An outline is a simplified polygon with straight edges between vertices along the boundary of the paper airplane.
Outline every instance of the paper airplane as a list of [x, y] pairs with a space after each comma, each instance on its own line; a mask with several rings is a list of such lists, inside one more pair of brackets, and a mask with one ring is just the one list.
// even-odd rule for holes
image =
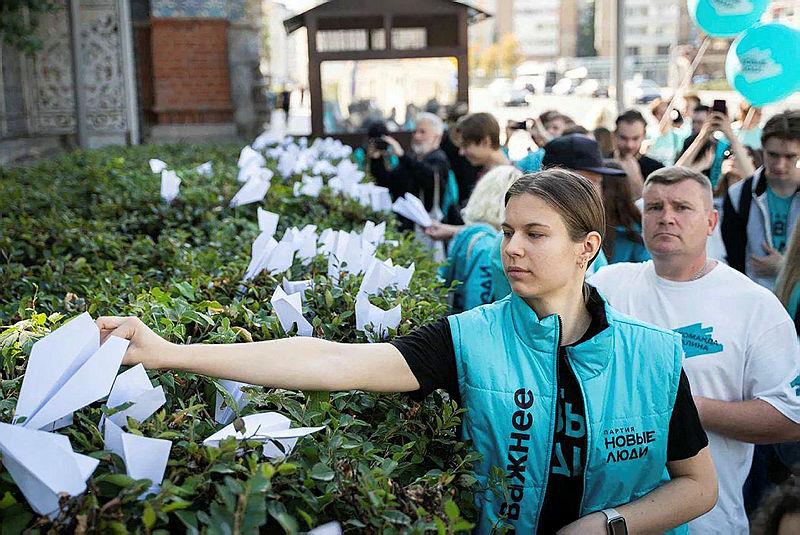
[[323, 185], [323, 181], [321, 176], [311, 176], [303, 175], [301, 182], [296, 182], [293, 187], [294, 196], [304, 195], [314, 197], [318, 197]]
[[249, 264], [243, 279], [245, 281], [254, 278], [265, 268], [271, 254], [279, 243], [269, 233], [262, 232], [253, 243], [252, 248], [251, 260]]
[[378, 293], [385, 288], [394, 287], [398, 290], [403, 290], [407, 289], [416, 267], [413, 262], [407, 269], [400, 266], [394, 266], [391, 259], [384, 261], [373, 258], [365, 273], [359, 292], [371, 295]]
[[407, 192], [404, 196], [397, 199], [392, 206], [392, 210], [400, 215], [425, 228], [432, 226], [432, 221], [422, 202], [412, 194]]
[[250, 146], [245, 146], [241, 151], [237, 164], [239, 168], [254, 167], [262, 167], [266, 165], [266, 160], [264, 156]]
[[262, 201], [268, 190], [271, 184], [269, 180], [265, 180], [257, 176], [252, 176], [240, 189], [230, 201], [230, 207], [235, 207]]
[[203, 441], [204, 446], [218, 447], [220, 442], [229, 437], [233, 437], [238, 441], [249, 440], [263, 442], [263, 455], [269, 459], [285, 457], [290, 454], [299, 438], [324, 429], [324, 427], [308, 427], [290, 428], [291, 423], [289, 419], [275, 412], [269, 412], [249, 415], [242, 418], [245, 428], [243, 433], [236, 431], [232, 423]]
[[313, 332], [313, 327], [305, 318], [302, 313], [302, 296], [300, 292], [288, 294], [278, 285], [271, 299], [271, 303], [284, 331], [289, 332], [295, 324], [297, 327], [297, 336], [312, 336]]
[[51, 424], [107, 395], [111, 388], [130, 341], [114, 336], [109, 337], [103, 345], [99, 345], [100, 331], [88, 313], [84, 313], [51, 333], [35, 343], [30, 355], [15, 412], [14, 422], [31, 429], [54, 428]]
[[149, 164], [151, 171], [155, 174], [160, 173], [167, 168], [167, 163], [159, 159], [150, 159]]
[[212, 161], [208, 161], [200, 165], [195, 168], [195, 172], [205, 177], [209, 178], [213, 176]]
[[295, 251], [291, 243], [284, 241], [280, 241], [269, 256], [265, 268], [272, 275], [282, 273], [290, 269], [293, 263]]
[[255, 139], [251, 145], [252, 148], [258, 151], [262, 150], [270, 146], [276, 145], [281, 142], [281, 137], [276, 133], [272, 131], [264, 131]]
[[139, 364], [118, 375], [110, 392], [106, 404], [110, 410], [130, 402], [134, 403], [130, 407], [115, 413], [106, 418], [122, 428], [127, 424], [128, 417], [141, 422], [149, 417], [165, 404], [166, 400], [162, 386], [153, 387], [142, 364]]
[[181, 180], [177, 175], [175, 171], [167, 170], [163, 170], [161, 173], [161, 186], [160, 195], [165, 202], [170, 203], [178, 196]]
[[277, 228], [280, 215], [265, 210], [260, 207], [257, 210], [259, 229], [263, 233], [268, 233], [270, 236], [274, 236]]
[[329, 160], [324, 160], [324, 159], [316, 162], [312, 168], [312, 174], [317, 175], [327, 174], [331, 175], [336, 173], [337, 169]]
[[333, 521], [319, 526], [314, 528], [309, 531], [307, 535], [341, 535], [343, 532], [340, 522]]
[[34, 511], [42, 515], [50, 515], [59, 511], [59, 495], [65, 493], [70, 496], [78, 495], [86, 490], [86, 482], [99, 464], [99, 460], [73, 452], [69, 439], [65, 436], [4, 423], [0, 423], [0, 451], [3, 457], [3, 463], [14, 481]]
[[369, 192], [370, 207], [373, 211], [380, 212], [388, 212], [392, 210], [392, 202], [389, 190], [385, 187], [374, 185], [370, 185]]
[[365, 269], [365, 265], [375, 253], [376, 246], [368, 242], [364, 241], [359, 233], [355, 232], [348, 233], [340, 230], [339, 232], [334, 234], [334, 239], [328, 259], [328, 269], [327, 274], [334, 282], [338, 284], [342, 272], [347, 272], [353, 274], [361, 273]]
[[[220, 379], [216, 382], [230, 394], [239, 411], [241, 411], [249, 402], [247, 394], [241, 389], [252, 385], [245, 383], [230, 380]], [[215, 406], [215, 419], [218, 423], [226, 425], [233, 421], [237, 413], [229, 406], [222, 407], [225, 401], [223, 396], [217, 391]]]
[[371, 221], [367, 220], [361, 234], [363, 239], [368, 242], [375, 245], [379, 245], [385, 241], [386, 222], [382, 222], [377, 225]]
[[[370, 341], [382, 340], [387, 337], [389, 328], [396, 329], [402, 319], [401, 304], [389, 310], [384, 310], [370, 303], [368, 294], [359, 293], [356, 299], [355, 311], [356, 319], [356, 329], [365, 333]], [[368, 325], [372, 325], [372, 333], [367, 330]]]
[[111, 421], [106, 421], [104, 432], [105, 449], [116, 454], [124, 461], [127, 475], [136, 480], [146, 479], [151, 481], [152, 485], [140, 498], [151, 493], [158, 493], [159, 487], [163, 479], [165, 470], [167, 465], [172, 444], [169, 440], [150, 438], [128, 433]]
[[317, 237], [315, 225], [308, 225], [301, 230], [295, 227], [287, 229], [281, 241], [290, 243], [292, 248], [296, 253], [298, 258], [302, 261], [303, 265], [308, 265], [312, 259], [317, 255]]
[[288, 281], [285, 277], [282, 282], [282, 287], [286, 294], [291, 294], [300, 293], [301, 297], [301, 304], [306, 290], [313, 287], [313, 280]]

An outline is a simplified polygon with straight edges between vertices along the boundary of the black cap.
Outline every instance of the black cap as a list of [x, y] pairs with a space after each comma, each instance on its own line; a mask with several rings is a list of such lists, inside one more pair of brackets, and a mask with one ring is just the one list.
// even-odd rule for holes
[[545, 153], [542, 163], [542, 168], [559, 167], [574, 170], [584, 170], [606, 175], [624, 175], [625, 171], [604, 166], [603, 159], [599, 146], [595, 140], [583, 134], [570, 134], [553, 139], [544, 146]]

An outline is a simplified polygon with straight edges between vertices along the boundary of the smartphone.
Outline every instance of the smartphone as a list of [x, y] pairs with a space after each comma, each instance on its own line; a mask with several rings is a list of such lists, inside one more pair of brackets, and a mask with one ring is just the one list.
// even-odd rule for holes
[[721, 113], [727, 116], [727, 102], [723, 99], [714, 99], [712, 107], [712, 111]]

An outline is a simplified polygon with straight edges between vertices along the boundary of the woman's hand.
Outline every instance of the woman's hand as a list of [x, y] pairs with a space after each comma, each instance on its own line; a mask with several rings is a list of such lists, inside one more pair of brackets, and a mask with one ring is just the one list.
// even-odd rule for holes
[[176, 350], [177, 346], [163, 339], [153, 331], [137, 317], [123, 317], [105, 316], [97, 319], [96, 323], [100, 330], [100, 337], [101, 345], [111, 335], [131, 341], [123, 359], [123, 364], [128, 365], [143, 364], [146, 369], [160, 369], [164, 364], [164, 358], [167, 354]]
[[425, 228], [424, 231], [426, 235], [437, 241], [445, 241], [452, 238], [456, 234], [463, 228], [462, 226], [452, 225], [442, 223], [434, 221], [431, 226]]

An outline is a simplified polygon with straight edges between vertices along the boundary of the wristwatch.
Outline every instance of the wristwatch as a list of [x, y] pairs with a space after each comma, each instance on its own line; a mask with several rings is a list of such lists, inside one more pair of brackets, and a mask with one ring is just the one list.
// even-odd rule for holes
[[608, 535], [627, 535], [627, 526], [624, 517], [611, 507], [602, 511], [605, 515], [607, 519], [607, 531]]

